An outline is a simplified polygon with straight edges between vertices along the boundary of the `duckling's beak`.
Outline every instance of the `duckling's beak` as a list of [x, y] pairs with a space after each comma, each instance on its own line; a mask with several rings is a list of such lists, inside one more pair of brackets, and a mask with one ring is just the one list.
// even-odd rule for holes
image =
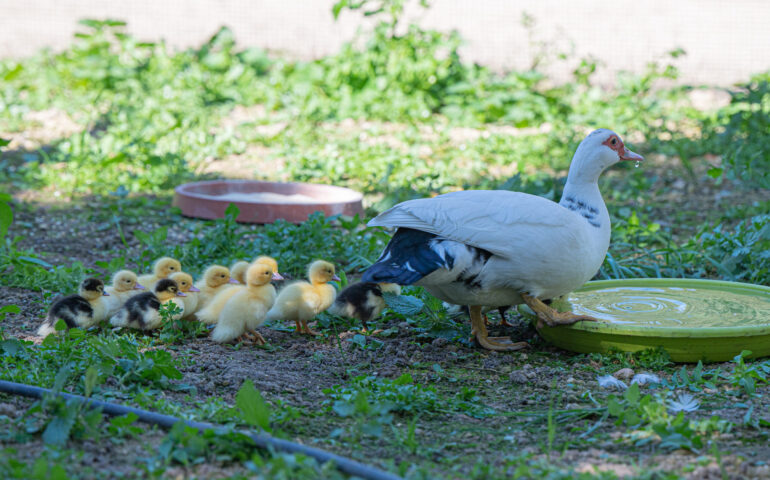
[[185, 297], [187, 296], [184, 292], [180, 291], [179, 290], [176, 294], [176, 296]]
[[196, 288], [198, 287], [192, 286], [189, 288], [189, 292], [200, 292], [200, 289]]
[[103, 291], [102, 294], [104, 296], [110, 296], [108, 292], [107, 291]]
[[140, 290], [144, 290], [146, 288], [142, 285], [137, 283], [133, 288], [134, 289]]
[[284, 277], [279, 273], [278, 272], [274, 272], [272, 275], [272, 279], [273, 281], [277, 281], [284, 280]]
[[644, 157], [636, 153], [631, 151], [626, 147], [624, 147], [624, 151], [622, 155], [620, 157], [621, 160], [628, 161], [634, 161], [638, 162], [644, 160]]
[[239, 282], [235, 279], [234, 278], [230, 278], [228, 282], [228, 283], [233, 284], [238, 284], [241, 282]]
[[335, 274], [331, 279], [331, 280], [336, 281], [341, 281], [340, 277]]

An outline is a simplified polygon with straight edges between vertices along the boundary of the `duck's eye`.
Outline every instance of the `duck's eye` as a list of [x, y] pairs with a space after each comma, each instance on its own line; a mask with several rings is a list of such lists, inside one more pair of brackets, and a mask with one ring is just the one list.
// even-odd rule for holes
[[618, 139], [615, 137], [613, 137], [610, 142], [612, 146], [616, 146], [618, 142]]

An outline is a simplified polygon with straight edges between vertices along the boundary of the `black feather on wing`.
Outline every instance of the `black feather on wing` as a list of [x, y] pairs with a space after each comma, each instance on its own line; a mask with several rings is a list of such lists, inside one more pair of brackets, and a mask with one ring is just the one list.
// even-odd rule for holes
[[393, 283], [401, 285], [411, 285], [418, 281], [425, 276], [440, 268], [452, 268], [454, 260], [451, 256], [441, 257], [430, 245], [437, 235], [409, 228], [399, 228], [389, 242], [380, 258], [365, 272], [362, 278], [362, 282]]

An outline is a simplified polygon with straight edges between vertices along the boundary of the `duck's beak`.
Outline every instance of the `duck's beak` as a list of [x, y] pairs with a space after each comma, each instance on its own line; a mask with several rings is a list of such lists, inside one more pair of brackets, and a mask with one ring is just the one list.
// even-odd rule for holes
[[276, 272], [275, 271], [272, 275], [272, 280], [275, 281], [279, 281], [284, 280], [284, 278], [280, 273]]
[[340, 277], [335, 274], [331, 279], [331, 280], [336, 281], [341, 281]]
[[143, 290], [146, 288], [142, 285], [137, 283], [133, 288], [139, 290]]
[[233, 284], [238, 284], [241, 282], [239, 282], [235, 279], [234, 278], [230, 278], [228, 282], [228, 283]]
[[200, 289], [196, 288], [198, 287], [192, 286], [189, 288], [189, 292], [200, 292]]
[[179, 290], [176, 294], [176, 295], [181, 297], [185, 297], [187, 296], [184, 292], [180, 291]]
[[631, 151], [626, 147], [624, 147], [624, 152], [620, 157], [621, 160], [626, 161], [634, 161], [638, 162], [644, 160], [644, 157], [636, 153]]
[[102, 294], [104, 296], [110, 296], [108, 292], [107, 291], [103, 291]]

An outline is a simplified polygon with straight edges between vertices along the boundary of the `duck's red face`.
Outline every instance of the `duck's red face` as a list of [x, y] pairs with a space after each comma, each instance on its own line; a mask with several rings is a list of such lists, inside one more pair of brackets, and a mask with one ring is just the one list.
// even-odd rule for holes
[[631, 151], [626, 147], [621, 139], [616, 135], [612, 134], [602, 143], [617, 153], [619, 160], [634, 161], [641, 161], [645, 159], [642, 156]]

